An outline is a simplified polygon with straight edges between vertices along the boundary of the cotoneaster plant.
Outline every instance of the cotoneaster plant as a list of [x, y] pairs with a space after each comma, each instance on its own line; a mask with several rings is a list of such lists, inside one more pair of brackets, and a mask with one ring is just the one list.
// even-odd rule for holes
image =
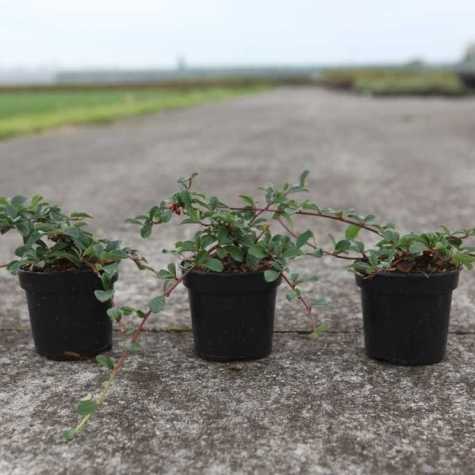
[[313, 231], [307, 230], [298, 235], [280, 234], [272, 230], [272, 225], [285, 220], [290, 227], [293, 214], [299, 214], [300, 205], [292, 196], [307, 191], [306, 180], [309, 172], [304, 172], [296, 185], [285, 184], [279, 187], [271, 185], [260, 189], [264, 192], [265, 206], [258, 208], [255, 199], [248, 195], [240, 195], [243, 206], [233, 207], [226, 204], [218, 197], [210, 196], [192, 189], [197, 174], [178, 180], [179, 190], [168, 199], [150, 209], [148, 213], [129, 220], [129, 222], [140, 225], [140, 233], [143, 238], [150, 238], [153, 229], [177, 219], [180, 225], [192, 225], [198, 228], [190, 240], [176, 242], [173, 249], [164, 251], [174, 256], [176, 261], [159, 271], [159, 277], [165, 281], [165, 291], [173, 289], [182, 282], [186, 274], [192, 270], [220, 273], [246, 273], [263, 271], [266, 282], [273, 282], [282, 276], [289, 288], [287, 295], [288, 300], [299, 300], [303, 305], [307, 313], [311, 313], [311, 303], [303, 297], [299, 285], [307, 280], [315, 280], [315, 276], [305, 277], [289, 271], [289, 265], [297, 259], [309, 254], [320, 256], [320, 251], [316, 246], [313, 250], [308, 245], [313, 239]]
[[359, 249], [361, 255], [352, 257], [353, 262], [350, 267], [355, 273], [369, 277], [381, 272], [408, 273], [422, 273], [429, 274], [459, 270], [463, 268], [472, 269], [475, 258], [475, 247], [466, 245], [466, 240], [475, 237], [475, 228], [452, 231], [443, 226], [440, 231], [424, 233], [413, 233], [401, 234], [392, 226], [383, 231], [380, 238], [374, 246], [366, 249], [364, 243], [351, 236], [344, 240], [344, 246], [335, 242], [335, 251], [342, 252], [346, 256], [349, 251]]
[[[101, 302], [108, 302], [111, 307], [106, 311], [110, 318], [118, 323], [120, 331], [127, 336], [129, 342], [126, 350], [117, 361], [107, 355], [99, 355], [95, 358], [99, 364], [111, 371], [96, 400], [88, 395], [79, 402], [78, 409], [81, 418], [77, 426], [64, 432], [65, 439], [69, 441], [84, 428], [90, 418], [105, 399], [118, 371], [121, 369], [130, 353], [138, 350], [138, 339], [146, 321], [152, 313], [159, 311], [159, 303], [154, 301], [144, 310], [128, 307], [113, 307], [114, 283], [119, 278], [119, 264], [125, 260], [130, 260], [141, 270], [155, 271], [147, 264], [145, 259], [132, 249], [124, 246], [118, 241], [98, 238], [86, 227], [91, 216], [85, 213], [76, 213], [66, 214], [57, 206], [49, 203], [40, 196], [35, 196], [30, 199], [20, 196], [16, 196], [10, 199], [0, 196], [0, 233], [4, 234], [11, 231], [17, 231], [23, 242], [15, 251], [16, 258], [10, 262], [1, 266], [13, 273], [28, 271], [41, 274], [56, 273], [65, 273], [77, 271], [92, 272], [99, 277], [103, 288], [95, 291], [96, 298]], [[134, 316], [139, 320], [136, 325], [122, 323], [122, 316]]]
[[[393, 364], [410, 366], [434, 364], [443, 360], [446, 356], [452, 295], [458, 284], [461, 269], [472, 269], [475, 258], [475, 248], [466, 243], [475, 236], [474, 228], [452, 231], [445, 227], [437, 232], [400, 234], [393, 226], [384, 230], [376, 244], [367, 248], [352, 236], [347, 236], [342, 251], [353, 261], [349, 267], [356, 274], [356, 282], [361, 291], [363, 324], [366, 353], [371, 358]], [[360, 256], [349, 256], [350, 249], [360, 249]]]
[[119, 265], [122, 260], [131, 259], [141, 270], [148, 267], [145, 260], [136, 251], [121, 245], [120, 241], [97, 238], [86, 227], [91, 216], [82, 212], [64, 213], [58, 206], [48, 203], [42, 196], [33, 196], [30, 200], [22, 196], [16, 196], [10, 199], [0, 196], [0, 235], [15, 230], [21, 237], [22, 243], [15, 251], [15, 259], [1, 266], [13, 273], [23, 270], [38, 272], [85, 270], [95, 272], [101, 280], [104, 289], [96, 291], [96, 298], [102, 302], [110, 301], [113, 296], [113, 283], [118, 277]]

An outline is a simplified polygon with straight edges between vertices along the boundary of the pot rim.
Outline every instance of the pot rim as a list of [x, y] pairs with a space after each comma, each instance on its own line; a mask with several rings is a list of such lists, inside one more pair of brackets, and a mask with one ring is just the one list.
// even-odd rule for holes
[[266, 270], [270, 270], [272, 269], [267, 269], [260, 271], [238, 272], [218, 272], [210, 270], [208, 271], [204, 271], [192, 269], [192, 270], [186, 272], [183, 266], [183, 263], [180, 263], [180, 268], [183, 274], [186, 275], [193, 274], [211, 276], [220, 276], [224, 277], [229, 276], [229, 277], [234, 276], [252, 276], [263, 275]]
[[74, 269], [76, 270], [58, 271], [50, 271], [46, 272], [42, 271], [31, 271], [20, 269], [18, 269], [17, 274], [32, 275], [38, 276], [42, 275], [43, 276], [50, 276], [63, 275], [67, 274], [70, 275], [74, 274], [89, 275], [97, 275], [95, 276], [99, 275], [91, 270], [80, 270]]
[[193, 270], [186, 273], [189, 274], [193, 273], [199, 275], [228, 277], [239, 276], [251, 276], [262, 275], [265, 271], [240, 272], [229, 272], [201, 271]]
[[364, 280], [370, 280], [373, 278], [380, 276], [380, 277], [397, 278], [417, 279], [426, 278], [424, 279], [437, 278], [452, 275], [460, 274], [463, 269], [458, 269], [450, 271], [428, 273], [422, 272], [406, 272], [392, 271], [394, 272], [384, 271], [378, 272], [372, 275], [366, 276], [359, 274], [355, 274], [357, 278]]

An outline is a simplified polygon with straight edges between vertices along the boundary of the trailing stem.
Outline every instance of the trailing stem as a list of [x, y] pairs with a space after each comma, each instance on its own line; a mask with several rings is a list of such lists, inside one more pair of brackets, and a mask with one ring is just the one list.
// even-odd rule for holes
[[[360, 258], [362, 257], [350, 256], [344, 256], [337, 253], [328, 251], [321, 249], [316, 245], [310, 242], [305, 243], [310, 247], [315, 250], [321, 250], [324, 255], [326, 255], [338, 258], [343, 259], [354, 261], [362, 259]], [[278, 221], [281, 226], [294, 238], [298, 238], [298, 234], [291, 229], [283, 220], [279, 218]]]
[[[93, 410], [82, 416], [79, 422], [74, 428], [67, 430], [64, 434], [65, 439], [68, 441], [72, 440], [74, 436], [83, 430], [95, 412], [104, 402], [108, 395], [110, 390], [120, 371], [124, 366], [127, 359], [131, 355], [131, 350], [127, 349], [122, 354], [112, 368], [108, 378], [103, 384], [100, 392], [94, 402]], [[153, 313], [157, 313], [151, 309], [143, 315], [140, 323], [133, 332], [129, 340], [131, 346], [137, 344], [143, 331], [145, 324]], [[174, 284], [163, 293], [163, 298], [168, 298], [173, 292], [182, 282], [187, 273], [193, 269], [190, 269], [180, 277], [175, 279]]]
[[[119, 372], [123, 367], [131, 351], [127, 350], [124, 351], [119, 359], [112, 369], [108, 378], [103, 384], [102, 390], [97, 397], [95, 403], [95, 409], [99, 408], [105, 400]], [[77, 434], [82, 431], [92, 417], [93, 411], [83, 416], [77, 426], [65, 432], [64, 436], [67, 441], [71, 440]], [[131, 343], [137, 343], [139, 339], [144, 326], [149, 317], [151, 316], [152, 312], [148, 311], [144, 316], [130, 339]]]
[[311, 306], [302, 296], [296, 285], [292, 283], [288, 277], [285, 273], [281, 273], [282, 277], [287, 284], [293, 291], [297, 293], [298, 299], [304, 306], [306, 315], [311, 315], [312, 311], [312, 307]]
[[[370, 232], [382, 237], [383, 233], [379, 229], [352, 219], [325, 213], [300, 210], [296, 210], [294, 214], [297, 215], [319, 217], [337, 221], [342, 223], [355, 225]], [[273, 209], [269, 207], [262, 208], [240, 207], [232, 207], [228, 209], [235, 211], [251, 211], [257, 213], [256, 217], [260, 215], [265, 212], [273, 213], [278, 215], [283, 213], [283, 211], [278, 209]]]

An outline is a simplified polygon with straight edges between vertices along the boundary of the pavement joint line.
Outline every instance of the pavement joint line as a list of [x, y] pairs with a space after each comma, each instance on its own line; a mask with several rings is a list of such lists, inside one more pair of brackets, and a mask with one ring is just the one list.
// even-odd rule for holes
[[[189, 333], [193, 332], [191, 328], [186, 328], [182, 329], [146, 329], [141, 332], [143, 333], [147, 333], [151, 334], [156, 333]], [[272, 333], [277, 334], [306, 335], [311, 335], [314, 331], [306, 330], [277, 330]], [[351, 331], [353, 330], [344, 331], [340, 330], [336, 331], [325, 331], [320, 335], [331, 334], [335, 335], [344, 334], [354, 334], [358, 335], [363, 334], [363, 331]], [[0, 332], [30, 332], [31, 330], [27, 328], [0, 328]], [[448, 334], [451, 335], [475, 335], [475, 331], [449, 331]], [[115, 335], [120, 334], [120, 331], [114, 330]]]

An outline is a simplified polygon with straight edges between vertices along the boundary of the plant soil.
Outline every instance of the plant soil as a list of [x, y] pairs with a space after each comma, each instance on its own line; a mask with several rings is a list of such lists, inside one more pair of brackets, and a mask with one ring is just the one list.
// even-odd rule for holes
[[418, 256], [411, 255], [410, 253], [399, 253], [395, 258], [388, 269], [384, 269], [385, 272], [420, 273], [438, 273], [458, 270], [459, 268], [451, 262], [451, 257], [443, 255], [436, 250], [426, 250], [422, 255]]
[[25, 267], [21, 270], [41, 273], [56, 272], [69, 272], [74, 271], [89, 272], [93, 272], [93, 270], [85, 266], [79, 268], [67, 260], [62, 260], [64, 261], [59, 261], [48, 265], [42, 268], [35, 266]]

